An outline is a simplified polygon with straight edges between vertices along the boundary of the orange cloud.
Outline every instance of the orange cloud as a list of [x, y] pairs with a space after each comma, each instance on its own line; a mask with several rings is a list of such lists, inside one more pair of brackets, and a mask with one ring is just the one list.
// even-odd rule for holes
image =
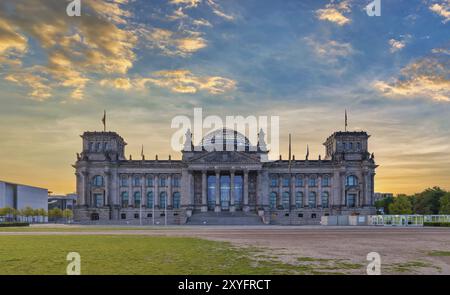
[[326, 5], [324, 9], [318, 9], [316, 12], [316, 17], [320, 20], [324, 20], [332, 22], [340, 26], [346, 25], [352, 21], [343, 14], [351, 11], [350, 6], [350, 0], [346, 0], [339, 3], [330, 3]]

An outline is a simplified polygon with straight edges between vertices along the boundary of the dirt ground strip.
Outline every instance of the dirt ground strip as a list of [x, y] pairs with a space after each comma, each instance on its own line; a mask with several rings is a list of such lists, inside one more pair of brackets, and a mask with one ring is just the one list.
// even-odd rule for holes
[[450, 274], [450, 229], [439, 228], [359, 227], [330, 227], [310, 226], [294, 227], [272, 226], [200, 226], [172, 227], [152, 229], [122, 229], [108, 230], [96, 227], [84, 232], [85, 226], [72, 226], [70, 231], [42, 231], [23, 232], [19, 230], [12, 232], [0, 232], [1, 235], [135, 235], [195, 237], [219, 241], [227, 241], [238, 247], [247, 247], [256, 259], [267, 259], [295, 265], [308, 265], [312, 264], [319, 269], [334, 270], [339, 273], [358, 274], [365, 274], [368, 262], [366, 258], [369, 252], [376, 252], [380, 254], [383, 274]]

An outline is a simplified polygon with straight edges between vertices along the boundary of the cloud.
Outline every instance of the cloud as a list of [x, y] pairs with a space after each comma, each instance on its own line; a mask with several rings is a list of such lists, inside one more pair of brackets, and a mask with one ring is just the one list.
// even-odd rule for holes
[[155, 28], [151, 30], [142, 29], [141, 32], [150, 43], [149, 47], [159, 49], [164, 54], [170, 56], [180, 56], [185, 57], [189, 56], [193, 53], [207, 46], [206, 40], [202, 37], [200, 32], [192, 31], [185, 30], [181, 32], [175, 32], [165, 29]]
[[407, 34], [409, 35], [399, 36], [401, 37], [397, 40], [392, 38], [388, 42], [390, 46], [390, 52], [393, 53], [397, 52], [401, 50], [406, 47], [406, 45], [409, 41], [411, 39], [411, 35]]
[[169, 3], [172, 4], [177, 5], [181, 5], [186, 8], [193, 8], [198, 6], [201, 1], [202, 0], [170, 0]]
[[173, 92], [178, 93], [196, 93], [200, 91], [205, 91], [214, 95], [218, 95], [235, 90], [237, 82], [228, 78], [217, 76], [201, 76], [193, 74], [191, 71], [183, 69], [176, 70], [166, 70], [153, 72], [149, 77], [138, 77], [131, 79], [124, 78], [110, 79], [111, 80], [104, 79], [99, 83], [103, 86], [108, 86], [124, 90], [128, 90], [132, 89], [141, 90], [145, 89], [149, 85], [151, 85], [168, 89]]
[[400, 77], [393, 79], [390, 81], [375, 81], [372, 86], [383, 95], [387, 97], [398, 98], [413, 98], [418, 97], [438, 101], [450, 102], [450, 64], [449, 59], [436, 55], [417, 60], [404, 67], [401, 71]]
[[332, 22], [340, 26], [346, 25], [351, 22], [350, 18], [343, 14], [351, 12], [351, 5], [350, 0], [345, 0], [338, 3], [331, 2], [324, 7], [326, 8], [318, 9], [316, 12], [316, 17], [320, 20], [324, 20]]
[[450, 22], [450, 0], [445, 0], [441, 3], [436, 3], [429, 6], [429, 9], [440, 16], [444, 18], [442, 22], [446, 24], [449, 20]]
[[321, 58], [321, 60], [327, 63], [336, 63], [340, 58], [344, 58], [351, 55], [355, 53], [355, 51], [350, 43], [340, 42], [333, 40], [321, 41], [317, 40], [312, 37], [305, 37], [304, 40], [309, 45], [313, 52], [317, 57]]
[[[27, 85], [30, 89], [30, 97], [40, 100], [49, 98], [50, 88], [56, 87], [71, 88], [71, 97], [75, 99], [83, 98], [85, 85], [92, 79], [91, 75], [125, 74], [131, 68], [136, 57], [133, 51], [137, 38], [133, 30], [127, 28], [127, 20], [132, 14], [122, 7], [128, 0], [117, 0], [105, 1], [89, 0], [83, 1], [83, 11], [81, 17], [68, 17], [65, 12], [67, 2], [57, 0], [35, 0], [32, 5], [23, 0], [5, 0], [0, 6], [0, 60], [7, 60], [11, 62], [19, 57], [23, 58], [30, 46], [29, 40], [33, 40], [33, 46], [39, 47], [45, 56], [42, 60], [31, 67], [15, 67], [7, 80], [21, 85]], [[31, 77], [30, 82], [20, 82], [17, 77]]]
[[207, 3], [211, 8], [213, 12], [213, 13], [222, 18], [229, 21], [233, 21], [235, 18], [235, 16], [226, 13], [222, 10], [221, 6], [214, 1], [212, 0], [207, 0]]
[[195, 19], [194, 21], [193, 19], [193, 24], [197, 26], [203, 26], [212, 27], [212, 24], [208, 21], [204, 19]]

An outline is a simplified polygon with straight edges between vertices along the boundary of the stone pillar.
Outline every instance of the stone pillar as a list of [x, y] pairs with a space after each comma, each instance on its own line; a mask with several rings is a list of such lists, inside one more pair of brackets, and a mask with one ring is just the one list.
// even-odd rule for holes
[[133, 178], [132, 180], [132, 175], [130, 175], [132, 174], [128, 175], [128, 204], [129, 206], [133, 205], [133, 195], [132, 184]]
[[110, 197], [110, 174], [107, 170], [104, 174], [104, 181], [105, 179], [104, 188], [104, 205], [107, 206], [111, 203], [109, 199]]
[[319, 175], [317, 179], [318, 183], [317, 182], [318, 188], [318, 192], [316, 198], [316, 207], [322, 207], [321, 199], [322, 197], [322, 175]]
[[146, 186], [146, 177], [144, 173], [141, 177], [141, 206], [144, 206], [144, 204], [147, 208], [147, 202], [145, 186]]
[[230, 170], [230, 212], [234, 212], [235, 210], [235, 185], [234, 180], [235, 176], [235, 172], [234, 170]]
[[193, 175], [195, 171], [189, 171], [188, 177], [189, 183], [189, 207], [193, 209], [194, 207], [195, 200], [194, 191], [194, 175]]
[[296, 198], [295, 181], [295, 174], [291, 174], [290, 185], [290, 205], [291, 209], [295, 209], [296, 207], [296, 203], [295, 196]]
[[79, 196], [80, 204], [78, 205], [87, 205], [86, 198], [86, 173], [84, 172], [80, 172], [82, 173], [78, 173], [79, 181], [80, 179], [79, 192]]
[[263, 207], [262, 187], [262, 178], [261, 171], [259, 170], [257, 170], [257, 177], [256, 198], [256, 210], [262, 209]]
[[160, 175], [156, 174], [154, 176], [154, 191], [153, 195], [154, 199], [154, 206], [155, 208], [159, 208], [159, 176]]
[[303, 193], [304, 191], [303, 199], [304, 207], [309, 207], [309, 176], [307, 177], [305, 177], [307, 176], [303, 177], [304, 185]]
[[220, 200], [220, 172], [221, 171], [217, 170], [215, 172], [216, 177], [216, 181], [215, 186], [216, 186], [215, 193], [215, 212], [219, 212], [221, 211]]
[[169, 174], [167, 178], [168, 184], [167, 202], [167, 206], [168, 208], [172, 208], [172, 178], [172, 174]]
[[283, 187], [283, 179], [282, 174], [278, 174], [278, 195], [277, 206], [282, 206]]
[[202, 172], [202, 197], [201, 212], [207, 212], [208, 209], [207, 204], [207, 194], [208, 190], [207, 176], [207, 172], [208, 171], [204, 170]]
[[262, 199], [263, 201], [262, 202], [264, 209], [265, 210], [269, 210], [269, 177], [268, 172], [263, 170], [264, 171], [261, 171], [262, 180], [261, 185]]
[[346, 197], [345, 193], [346, 189], [345, 190], [346, 185], [345, 172], [341, 172], [340, 175], [340, 186], [341, 190], [340, 195], [341, 195], [340, 202], [341, 206], [345, 207], [346, 205]]
[[247, 212], [249, 211], [249, 205], [248, 207], [249, 197], [249, 180], [248, 182], [249, 176], [249, 172], [246, 168], [244, 171], [243, 189], [244, 197], [243, 195], [244, 201], [244, 211]]

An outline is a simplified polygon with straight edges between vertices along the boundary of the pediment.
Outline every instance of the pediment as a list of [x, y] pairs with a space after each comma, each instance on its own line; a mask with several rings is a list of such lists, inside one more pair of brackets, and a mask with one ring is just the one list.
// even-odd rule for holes
[[207, 152], [203, 154], [193, 158], [189, 160], [189, 163], [254, 163], [260, 163], [259, 156], [256, 154], [249, 154], [244, 152], [230, 151], [215, 151], [213, 152]]

